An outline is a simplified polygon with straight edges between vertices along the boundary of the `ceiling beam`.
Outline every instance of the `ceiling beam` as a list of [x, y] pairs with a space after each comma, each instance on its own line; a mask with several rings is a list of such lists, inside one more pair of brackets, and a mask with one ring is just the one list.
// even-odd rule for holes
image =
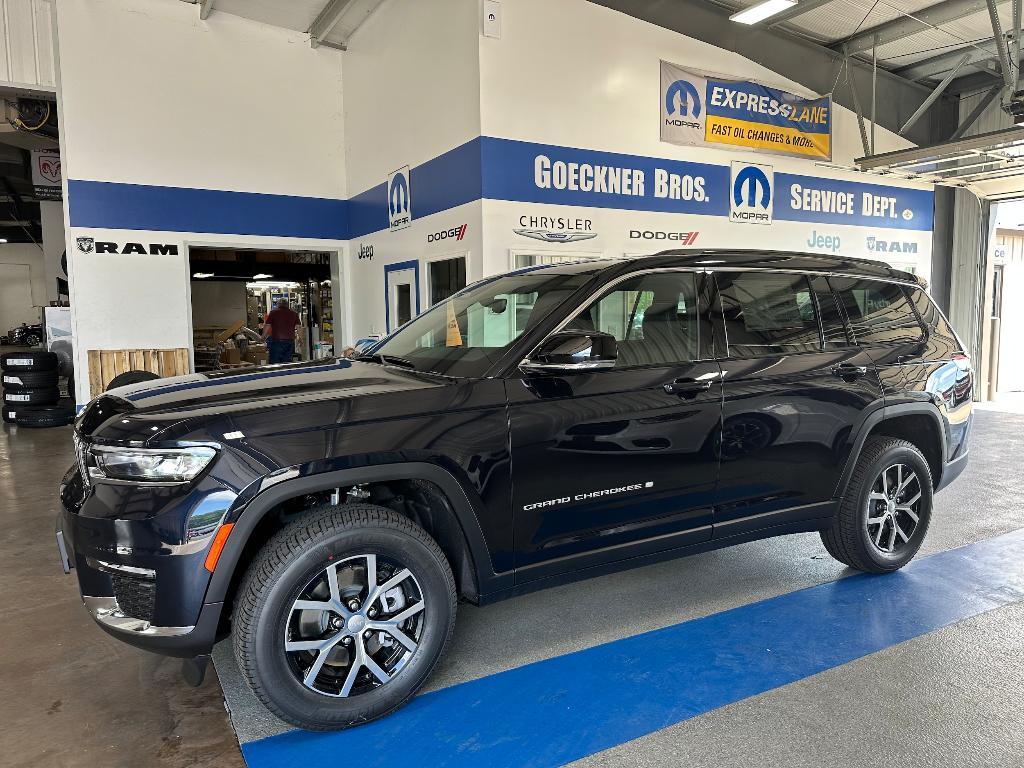
[[964, 54], [954, 67], [936, 87], [926, 100], [922, 103], [908, 120], [904, 124], [900, 129], [898, 133], [902, 135], [914, 125], [927, 110], [939, 97], [955, 78], [960, 69], [967, 61], [969, 57]]
[[[329, 0], [313, 22], [308, 31], [310, 35], [312, 48], [318, 47], [330, 33], [340, 20], [347, 7], [351, 4], [352, 0]], [[329, 47], [338, 47], [337, 44]]]
[[[931, 78], [949, 71], [965, 55], [969, 56], [966, 66], [998, 60], [998, 54], [994, 47], [990, 50], [981, 50], [973, 48], [957, 48], [930, 58], [920, 60], [904, 67], [893, 70], [896, 74], [911, 80], [919, 80]], [[988, 45], [993, 41], [989, 40], [978, 44], [982, 46]]]
[[[838, 41], [831, 46], [834, 50], [841, 51], [845, 45], [851, 55], [869, 50], [872, 46], [877, 35], [877, 45], [882, 45], [903, 39], [918, 32], [932, 28], [942, 24], [985, 11], [988, 5], [987, 0], [941, 0], [943, 1], [916, 12], [912, 16], [906, 15], [861, 31], [846, 40]], [[1009, 0], [991, 0], [996, 3], [1006, 2]]]

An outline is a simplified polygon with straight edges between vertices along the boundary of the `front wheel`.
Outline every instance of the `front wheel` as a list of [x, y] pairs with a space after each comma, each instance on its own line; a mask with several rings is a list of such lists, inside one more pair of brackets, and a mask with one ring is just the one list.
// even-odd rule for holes
[[829, 528], [820, 534], [828, 553], [841, 562], [858, 570], [875, 573], [887, 573], [903, 567], [914, 557], [924, 540], [931, 518], [933, 497], [932, 478], [928, 463], [916, 446], [906, 440], [884, 437], [871, 437], [866, 442], [838, 511]]
[[377, 719], [404, 704], [423, 684], [441, 656], [454, 628], [456, 601], [454, 579], [442, 550], [419, 525], [391, 510], [365, 503], [321, 508], [286, 526], [268, 542], [244, 576], [234, 610], [233, 639], [236, 659], [256, 696], [281, 719], [308, 730], [340, 729]]

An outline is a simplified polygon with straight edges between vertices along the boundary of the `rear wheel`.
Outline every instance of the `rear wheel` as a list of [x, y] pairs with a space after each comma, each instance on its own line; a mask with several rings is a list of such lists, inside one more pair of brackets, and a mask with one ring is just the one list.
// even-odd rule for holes
[[922, 544], [930, 522], [933, 496], [932, 479], [929, 465], [917, 447], [905, 440], [883, 437], [872, 437], [866, 442], [838, 512], [830, 528], [821, 534], [824, 545], [833, 557], [851, 567], [865, 572], [882, 573], [894, 571], [909, 563]]
[[435, 666], [451, 635], [455, 617], [455, 587], [450, 568], [437, 543], [414, 522], [386, 508], [356, 504], [322, 508], [285, 527], [265, 546], [244, 577], [234, 611], [233, 641], [237, 661], [257, 697], [279, 717], [300, 727], [315, 730], [341, 729], [381, 717], [405, 703], [421, 686]]

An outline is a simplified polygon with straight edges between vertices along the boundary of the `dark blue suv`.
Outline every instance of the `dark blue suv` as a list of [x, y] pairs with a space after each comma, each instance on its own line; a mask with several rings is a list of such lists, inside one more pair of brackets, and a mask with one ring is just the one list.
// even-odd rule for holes
[[897, 570], [917, 553], [931, 520], [933, 494], [960, 474], [967, 460], [974, 380], [964, 347], [915, 277], [875, 262], [776, 252], [689, 251], [629, 260], [588, 261], [522, 270], [477, 282], [416, 318], [359, 357], [167, 379], [112, 390], [90, 403], [74, 425], [78, 462], [63, 479], [57, 540], [67, 567], [75, 569], [86, 606], [103, 629], [130, 644], [185, 658], [188, 676], [199, 680], [215, 640], [231, 633], [239, 665], [259, 698], [278, 716], [303, 728], [332, 729], [366, 722], [399, 707], [424, 683], [452, 635], [458, 599], [480, 604], [572, 579], [781, 534], [818, 531], [829, 553], [852, 568], [877, 573]]

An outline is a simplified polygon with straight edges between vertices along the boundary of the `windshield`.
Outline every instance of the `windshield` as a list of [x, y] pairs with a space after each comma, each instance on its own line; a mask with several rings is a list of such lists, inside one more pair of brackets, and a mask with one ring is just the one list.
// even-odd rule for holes
[[480, 282], [441, 302], [407, 324], [373, 350], [369, 356], [381, 356], [406, 363], [418, 370], [469, 378], [482, 376], [526, 330], [542, 320], [551, 310], [591, 278], [591, 273], [553, 274], [545, 271], [512, 274]]

